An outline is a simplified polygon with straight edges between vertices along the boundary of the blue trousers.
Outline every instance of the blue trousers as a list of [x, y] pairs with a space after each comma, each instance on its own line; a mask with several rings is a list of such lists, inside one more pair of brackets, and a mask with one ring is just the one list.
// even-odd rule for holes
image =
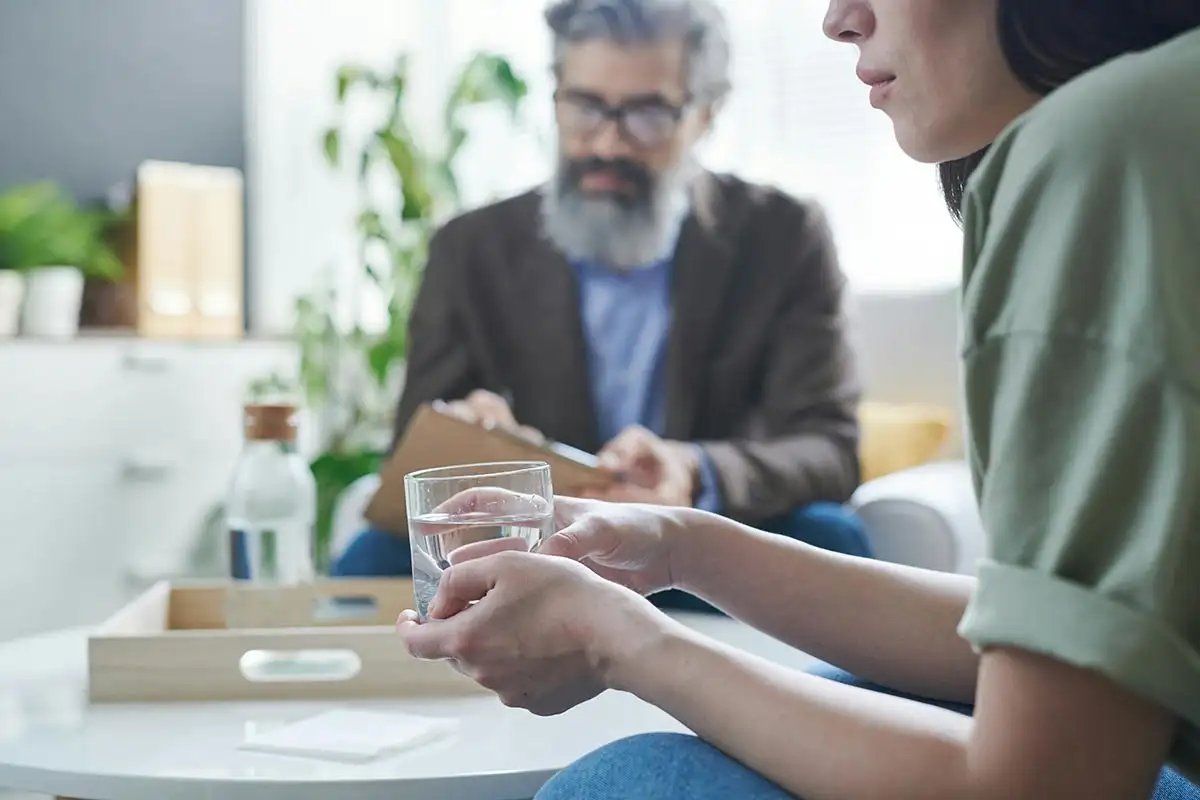
[[[586, 756], [560, 772], [545, 785], [534, 800], [673, 800], [678, 797], [693, 800], [797, 800], [794, 796], [695, 736], [672, 733], [657, 733], [640, 735], [617, 741]], [[1151, 800], [1200, 800], [1200, 789], [1172, 770], [1163, 769]], [[895, 695], [908, 696], [857, 679], [846, 673], [826, 667], [814, 671], [833, 680]], [[972, 714], [971, 705], [934, 703], [961, 713]]]
[[[839, 505], [830, 503], [815, 503], [800, 510], [769, 522], [763, 526], [764, 530], [826, 549], [857, 556], [870, 557], [871, 553], [865, 530], [861, 522], [853, 513]], [[368, 529], [355, 538], [331, 568], [331, 575], [345, 577], [382, 577], [412, 574], [411, 555], [408, 542], [404, 539], [378, 530]], [[659, 608], [714, 612], [714, 607], [691, 595], [675, 589], [653, 595], [650, 599]]]

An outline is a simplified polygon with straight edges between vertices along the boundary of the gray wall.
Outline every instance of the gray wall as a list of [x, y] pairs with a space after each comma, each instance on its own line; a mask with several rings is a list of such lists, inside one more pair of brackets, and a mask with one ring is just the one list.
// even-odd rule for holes
[[0, 0], [0, 187], [43, 178], [57, 179], [83, 201], [100, 198], [112, 183], [131, 181], [136, 165], [149, 157], [243, 168], [245, 160], [245, 0]]

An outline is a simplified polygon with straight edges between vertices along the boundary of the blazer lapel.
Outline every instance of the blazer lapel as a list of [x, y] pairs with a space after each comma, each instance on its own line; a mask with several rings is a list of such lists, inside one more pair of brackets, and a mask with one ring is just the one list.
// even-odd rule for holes
[[573, 446], [593, 453], [603, 444], [598, 441], [598, 428], [589, 381], [587, 352], [581, 316], [578, 280], [568, 261], [551, 245], [539, 236], [531, 241], [523, 259], [522, 292], [527, 301], [523, 304], [528, 340], [529, 374], [537, 376], [531, 389], [542, 395], [538, 401], [543, 413], [554, 424], [547, 424], [548, 434]]
[[723, 208], [715, 178], [706, 172], [696, 181], [693, 200], [693, 211], [683, 224], [674, 260], [672, 294], [673, 320], [667, 348], [666, 369], [666, 407], [665, 434], [668, 439], [689, 440], [695, 437], [694, 428], [700, 403], [704, 376], [719, 325], [722, 305], [728, 294], [735, 271], [734, 241], [727, 209]]

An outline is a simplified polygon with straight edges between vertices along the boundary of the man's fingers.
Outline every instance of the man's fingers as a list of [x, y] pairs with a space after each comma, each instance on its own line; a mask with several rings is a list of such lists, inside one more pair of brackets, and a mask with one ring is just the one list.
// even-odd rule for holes
[[466, 402], [475, 413], [483, 424], [513, 429], [518, 427], [517, 423], [510, 407], [504, 399], [494, 393], [483, 390], [476, 390], [469, 395]]
[[536, 445], [540, 446], [546, 444], [546, 438], [544, 434], [537, 429], [530, 426], [519, 426], [516, 431], [519, 436]]
[[645, 429], [638, 426], [633, 426], [624, 429], [615, 437], [602, 447], [598, 456], [602, 462], [615, 460], [622, 463], [635, 459], [640, 454], [649, 449], [651, 434]]
[[657, 436], [645, 428], [634, 426], [626, 429], [602, 449], [598, 456], [601, 468], [608, 472], [621, 475], [624, 480], [647, 488], [654, 488], [661, 479], [662, 466], [661, 441]]
[[624, 464], [622, 456], [612, 450], [602, 450], [597, 457], [597, 464], [599, 468], [605, 471], [613, 473], [618, 473], [623, 470]]
[[495, 559], [477, 559], [452, 566], [442, 574], [436, 594], [429, 608], [428, 615], [431, 619], [449, 619], [484, 597], [494, 588], [499, 578], [498, 574], [499, 562]]
[[435, 410], [469, 423], [492, 427], [516, 429], [518, 425], [507, 402], [500, 396], [484, 390], [475, 390], [466, 399], [451, 401], [435, 400], [432, 405]]
[[438, 400], [431, 405], [438, 412], [470, 424], [480, 424], [479, 417], [471, 407], [466, 403], [462, 401], [457, 401], [449, 402]]

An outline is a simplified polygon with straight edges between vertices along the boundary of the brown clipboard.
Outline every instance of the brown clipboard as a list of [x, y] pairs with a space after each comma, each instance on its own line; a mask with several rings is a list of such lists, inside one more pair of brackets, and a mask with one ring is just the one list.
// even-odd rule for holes
[[616, 478], [596, 468], [591, 455], [555, 444], [538, 445], [505, 430], [484, 428], [440, 412], [428, 405], [422, 405], [413, 417], [393, 452], [380, 471], [380, 485], [364, 512], [365, 519], [378, 529], [398, 535], [406, 535], [408, 529], [404, 482], [405, 476], [420, 470], [470, 464], [515, 461], [541, 461], [549, 464], [556, 494], [574, 494], [588, 489], [610, 487]]

